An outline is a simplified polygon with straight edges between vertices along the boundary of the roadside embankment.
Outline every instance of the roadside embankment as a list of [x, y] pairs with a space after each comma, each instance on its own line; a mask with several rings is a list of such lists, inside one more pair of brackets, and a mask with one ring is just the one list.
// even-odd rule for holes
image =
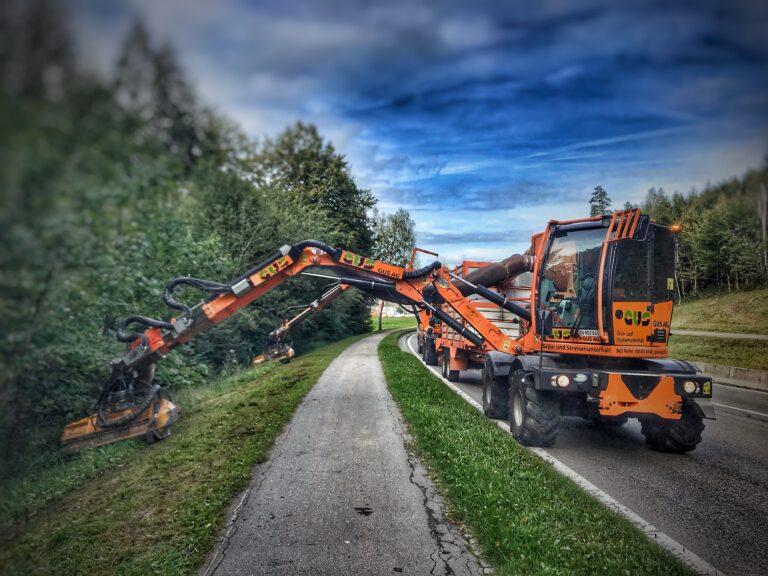
[[[265, 460], [269, 448], [298, 405], [333, 359], [359, 337], [354, 337], [320, 348], [296, 359], [288, 365], [270, 364], [234, 375], [198, 391], [188, 403], [178, 397], [182, 413], [170, 439], [149, 447], [122, 448], [117, 454], [115, 447], [96, 448], [91, 454], [80, 454], [59, 468], [26, 483], [14, 492], [14, 499], [28, 501], [30, 506], [15, 508], [9, 522], [0, 527], [0, 574], [190, 574], [215, 544], [231, 499], [249, 483], [254, 465]], [[84, 474], [78, 462], [101, 452], [116, 454], [115, 458]], [[66, 482], [69, 489], [44, 500], [59, 482]], [[39, 496], [46, 502], [41, 506], [33, 504]]]

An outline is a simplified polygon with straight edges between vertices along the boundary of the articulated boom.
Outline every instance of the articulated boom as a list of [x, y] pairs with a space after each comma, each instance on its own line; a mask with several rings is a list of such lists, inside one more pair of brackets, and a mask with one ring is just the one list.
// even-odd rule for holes
[[[291, 246], [285, 246], [228, 285], [187, 277], [176, 278], [169, 283], [163, 296], [166, 305], [183, 313], [167, 322], [133, 315], [123, 321], [117, 333], [118, 340], [128, 343], [128, 352], [111, 363], [112, 373], [102, 392], [96, 414], [66, 426], [62, 439], [65, 451], [72, 452], [86, 446], [94, 446], [125, 438], [143, 435], [149, 440], [160, 439], [166, 436], [178, 413], [165, 391], [151, 383], [156, 362], [174, 349], [223, 321], [289, 279], [311, 268], [322, 268], [338, 274], [340, 285], [353, 286], [375, 297], [412, 307], [414, 313], [427, 310], [446, 323], [455, 325], [469, 340], [490, 350], [512, 350], [512, 340], [470, 306], [467, 300], [453, 284], [448, 271], [437, 261], [420, 269], [407, 269], [310, 240]], [[192, 308], [174, 300], [173, 290], [184, 285], [214, 293], [207, 300]], [[438, 297], [452, 306], [460, 316], [465, 317], [474, 330], [465, 329], [431, 302]], [[144, 332], [127, 334], [126, 327], [135, 324], [147, 326]]]

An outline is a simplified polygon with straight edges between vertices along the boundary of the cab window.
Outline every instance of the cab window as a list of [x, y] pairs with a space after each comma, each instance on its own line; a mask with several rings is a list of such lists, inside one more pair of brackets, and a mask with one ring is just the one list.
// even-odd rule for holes
[[605, 236], [605, 228], [596, 228], [568, 231], [561, 228], [554, 231], [554, 238], [542, 269], [542, 279], [540, 285], [540, 307], [547, 308], [553, 312], [553, 327], [586, 330], [595, 330], [597, 326], [597, 287], [602, 243]]

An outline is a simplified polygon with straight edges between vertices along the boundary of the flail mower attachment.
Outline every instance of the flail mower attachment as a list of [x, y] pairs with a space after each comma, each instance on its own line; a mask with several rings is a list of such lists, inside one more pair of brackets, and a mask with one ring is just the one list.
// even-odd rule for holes
[[288, 343], [280, 342], [274, 345], [270, 345], [265, 349], [264, 353], [257, 356], [253, 359], [253, 366], [258, 366], [270, 361], [278, 361], [282, 363], [287, 363], [296, 355], [294, 350]]
[[110, 378], [103, 389], [93, 414], [66, 426], [61, 437], [62, 452], [70, 454], [85, 448], [100, 446], [121, 440], [142, 436], [148, 444], [170, 436], [170, 427], [176, 420], [179, 413], [178, 409], [171, 401], [169, 394], [160, 386], [151, 384], [154, 373], [154, 363], [142, 369], [129, 369], [118, 363], [114, 363]]

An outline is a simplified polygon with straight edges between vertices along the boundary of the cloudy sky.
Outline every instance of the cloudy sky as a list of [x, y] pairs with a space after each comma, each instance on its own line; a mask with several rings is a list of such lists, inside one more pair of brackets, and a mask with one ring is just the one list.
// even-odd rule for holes
[[271, 136], [296, 119], [314, 122], [346, 157], [359, 184], [374, 191], [383, 210], [408, 209], [416, 221], [419, 245], [435, 249], [450, 261], [468, 258], [496, 259], [524, 248], [529, 237], [549, 219], [584, 216], [592, 187], [601, 183], [619, 207], [626, 201], [639, 202], [651, 185], [682, 192], [740, 174], [760, 164], [768, 151], [768, 3], [740, 1], [644, 2], [398, 2], [337, 1], [155, 0], [77, 0], [73, 3], [82, 56], [104, 72], [112, 67], [122, 36], [138, 14], [143, 17], [156, 40], [174, 43], [187, 73], [203, 100], [240, 123], [253, 137]]

